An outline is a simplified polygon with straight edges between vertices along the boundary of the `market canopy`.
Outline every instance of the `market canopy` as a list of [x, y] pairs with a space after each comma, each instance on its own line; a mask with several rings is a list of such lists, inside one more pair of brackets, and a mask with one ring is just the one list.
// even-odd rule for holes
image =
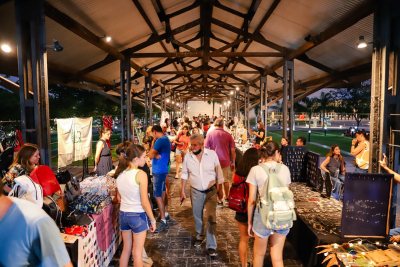
[[[283, 64], [285, 59], [294, 60], [295, 93], [304, 97], [320, 89], [328, 87], [340, 87], [371, 78], [372, 49], [357, 49], [358, 36], [364, 36], [366, 40], [372, 40], [373, 30], [373, 0], [230, 0], [140, 0], [121, 0], [117, 1], [101, 0], [47, 0], [45, 4], [47, 44], [52, 44], [55, 39], [64, 47], [63, 51], [47, 50], [49, 82], [93, 90], [94, 86], [110, 95], [120, 96], [120, 61], [130, 57], [130, 65], [132, 69], [132, 91], [134, 99], [144, 100], [144, 77], [151, 73], [153, 98], [156, 102], [161, 98], [160, 86], [166, 86], [168, 92], [176, 92], [186, 99], [220, 100], [229, 95], [230, 91], [249, 85], [251, 100], [257, 100], [260, 93], [260, 76], [267, 76], [268, 99], [278, 99], [282, 97]], [[16, 17], [14, 1], [0, 0], [0, 43], [8, 42], [12, 48], [10, 53], [0, 52], [0, 73], [18, 77]], [[111, 37], [109, 43], [105, 37]]]

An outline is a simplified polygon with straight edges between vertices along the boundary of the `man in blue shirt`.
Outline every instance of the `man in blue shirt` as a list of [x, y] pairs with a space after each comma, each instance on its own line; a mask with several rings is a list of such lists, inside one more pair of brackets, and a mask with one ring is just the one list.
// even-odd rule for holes
[[47, 266], [51, 267], [56, 266], [72, 267], [68, 253], [59, 231], [55, 223], [43, 210], [33, 203], [28, 201], [16, 198], [10, 198], [3, 195], [3, 184], [0, 178], [0, 266]]
[[168, 166], [170, 158], [171, 148], [171, 143], [168, 138], [168, 137], [164, 135], [162, 129], [159, 124], [152, 127], [152, 135], [155, 141], [153, 146], [149, 153], [149, 158], [154, 160], [152, 161], [153, 183], [153, 194], [157, 201], [160, 213], [161, 220], [157, 227], [155, 231], [157, 233], [169, 229], [167, 222], [171, 220], [167, 210], [168, 203], [168, 199], [166, 197], [166, 182], [168, 170]]

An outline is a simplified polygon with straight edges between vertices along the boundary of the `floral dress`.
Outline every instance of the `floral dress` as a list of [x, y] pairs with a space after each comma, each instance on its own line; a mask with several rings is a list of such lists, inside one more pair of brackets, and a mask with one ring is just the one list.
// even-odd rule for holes
[[24, 175], [28, 175], [31, 173], [27, 173], [22, 166], [23, 165], [17, 164], [13, 166], [12, 166], [8, 173], [3, 177], [3, 184], [11, 188], [14, 186], [14, 179], [20, 176]]

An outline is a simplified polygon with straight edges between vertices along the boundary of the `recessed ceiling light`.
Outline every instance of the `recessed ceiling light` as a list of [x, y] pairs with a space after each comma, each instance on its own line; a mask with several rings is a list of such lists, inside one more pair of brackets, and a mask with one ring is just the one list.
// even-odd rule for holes
[[7, 53], [11, 52], [11, 49], [9, 45], [7, 44], [3, 44], [1, 47], [2, 50]]
[[106, 42], [110, 42], [111, 41], [111, 37], [109, 36], [106, 37]]

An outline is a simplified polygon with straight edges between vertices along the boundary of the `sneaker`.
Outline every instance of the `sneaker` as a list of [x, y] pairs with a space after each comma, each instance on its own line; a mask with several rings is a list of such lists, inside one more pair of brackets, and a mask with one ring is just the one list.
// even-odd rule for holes
[[225, 204], [229, 204], [229, 199], [227, 197], [225, 200]]
[[199, 248], [200, 248], [203, 241], [204, 240], [200, 240], [198, 239], [194, 241], [194, 247]]
[[[168, 222], [172, 221], [171, 220], [170, 216], [168, 214], [166, 217], [165, 215], [165, 220]], [[159, 217], [158, 216], [157, 221], [161, 221], [161, 217]]]
[[208, 250], [207, 248], [209, 255], [209, 256], [213, 257], [217, 256], [216, 250], [211, 248], [209, 248]]
[[252, 267], [253, 266], [252, 263], [248, 262], [247, 263], [247, 267]]
[[223, 208], [224, 206], [223, 202], [218, 202], [217, 205], [218, 208]]
[[164, 231], [168, 229], [169, 229], [169, 228], [168, 224], [163, 222], [164, 221], [160, 221], [158, 225], [157, 226], [156, 230], [153, 232], [158, 233]]

